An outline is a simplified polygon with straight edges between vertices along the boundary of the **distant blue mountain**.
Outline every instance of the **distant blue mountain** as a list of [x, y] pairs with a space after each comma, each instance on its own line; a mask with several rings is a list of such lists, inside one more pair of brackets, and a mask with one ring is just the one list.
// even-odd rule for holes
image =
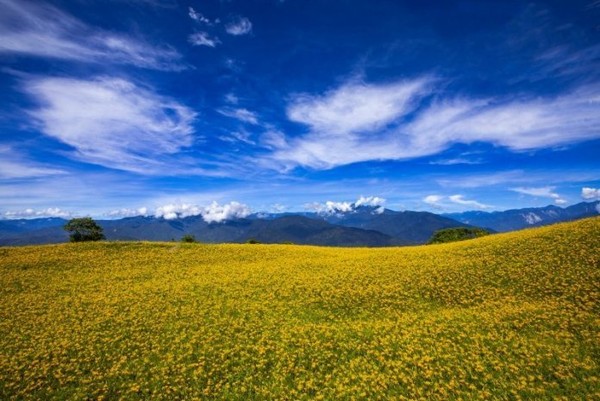
[[443, 214], [443, 216], [459, 221], [463, 223], [490, 229], [500, 232], [512, 231], [530, 227], [551, 224], [556, 222], [573, 220], [598, 215], [600, 212], [600, 201], [593, 202], [583, 202], [564, 208], [552, 205], [538, 208], [532, 208], [516, 209], [498, 212], [468, 211], [470, 212]]
[[[264, 243], [288, 243], [336, 246], [383, 246], [425, 244], [437, 230], [454, 227], [476, 226], [502, 232], [592, 216], [600, 214], [600, 202], [584, 203], [564, 208], [553, 206], [512, 210], [491, 213], [476, 211], [439, 215], [427, 212], [397, 211], [368, 206], [355, 207], [352, 211], [343, 213], [309, 213], [255, 214], [243, 219], [230, 220], [220, 223], [207, 223], [199, 216], [195, 216], [169, 220], [162, 218], [138, 216], [116, 220], [98, 220], [108, 240], [122, 240], [177, 241], [187, 234], [194, 235], [198, 241], [209, 243], [241, 243], [253, 238]], [[68, 242], [68, 234], [62, 229], [67, 220], [57, 218], [0, 220], [0, 245], [19, 245]]]

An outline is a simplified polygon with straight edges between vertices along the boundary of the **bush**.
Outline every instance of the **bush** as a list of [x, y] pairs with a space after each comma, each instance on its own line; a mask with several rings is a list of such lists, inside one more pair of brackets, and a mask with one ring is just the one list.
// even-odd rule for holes
[[93, 219], [89, 217], [83, 218], [75, 218], [70, 220], [63, 228], [70, 233], [70, 241], [75, 242], [96, 241], [105, 239], [102, 227], [97, 224]]
[[436, 231], [430, 239], [428, 244], [435, 244], [452, 242], [466, 240], [481, 237], [492, 233], [482, 228], [474, 227], [456, 227]]
[[251, 244], [260, 244], [261, 242], [253, 238], [251, 238], [247, 240], [246, 243]]
[[181, 242], [188, 243], [193, 243], [197, 242], [194, 235], [186, 234], [181, 238]]

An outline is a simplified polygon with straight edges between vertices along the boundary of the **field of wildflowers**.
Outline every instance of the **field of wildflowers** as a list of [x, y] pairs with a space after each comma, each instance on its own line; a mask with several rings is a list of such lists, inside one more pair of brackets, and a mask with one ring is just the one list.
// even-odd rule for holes
[[600, 399], [600, 217], [451, 244], [401, 248], [353, 249], [284, 245], [210, 245], [171, 243], [85, 243], [0, 249], [0, 400], [122, 399], [325, 400], [381, 399], [422, 400], [508, 399], [565, 400]]

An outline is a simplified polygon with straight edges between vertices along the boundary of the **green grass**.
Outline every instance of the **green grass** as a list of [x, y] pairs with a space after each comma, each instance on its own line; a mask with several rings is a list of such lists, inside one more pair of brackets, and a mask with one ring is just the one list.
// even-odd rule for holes
[[175, 243], [85, 243], [0, 249], [0, 399], [60, 400], [65, 399], [290, 399], [416, 399], [433, 400], [492, 399], [575, 400], [600, 399], [600, 218], [448, 244], [401, 248], [334, 248], [285, 245], [210, 245]]

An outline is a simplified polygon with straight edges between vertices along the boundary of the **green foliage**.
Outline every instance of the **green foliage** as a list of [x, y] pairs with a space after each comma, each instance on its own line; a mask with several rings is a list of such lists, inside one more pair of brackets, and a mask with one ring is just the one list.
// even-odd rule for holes
[[247, 240], [246, 243], [251, 244], [260, 244], [261, 242], [253, 238], [251, 238]]
[[63, 228], [70, 233], [70, 242], [97, 241], [105, 239], [102, 227], [97, 224], [93, 219], [89, 217], [83, 218], [75, 218], [70, 220]]
[[188, 243], [193, 243], [197, 242], [195, 237], [194, 235], [186, 234], [181, 238], [181, 242]]
[[466, 240], [480, 237], [485, 236], [491, 234], [490, 232], [484, 229], [475, 227], [456, 227], [436, 231], [430, 239], [428, 244], [435, 244], [452, 242]]

